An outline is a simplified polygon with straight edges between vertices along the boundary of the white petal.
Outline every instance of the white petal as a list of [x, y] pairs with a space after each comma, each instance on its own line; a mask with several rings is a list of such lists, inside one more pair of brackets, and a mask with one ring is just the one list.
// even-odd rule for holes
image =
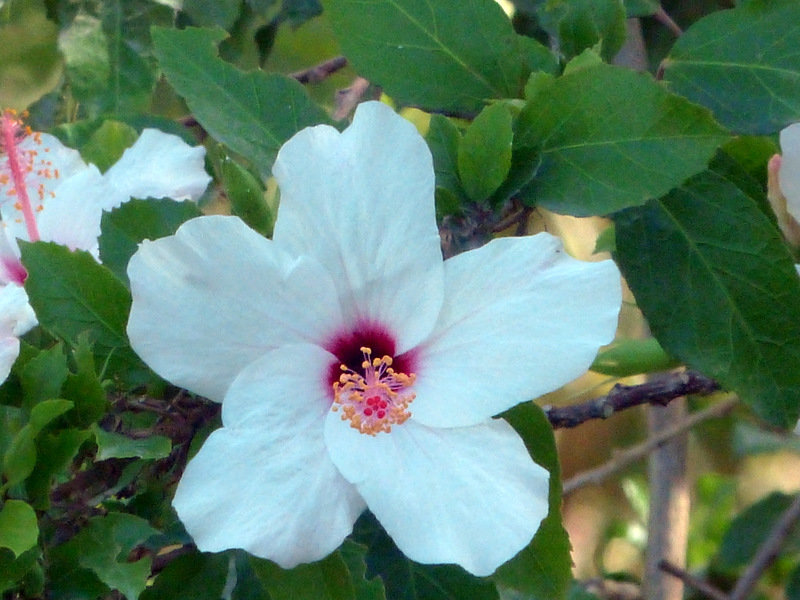
[[21, 286], [24, 282], [27, 275], [27, 272], [21, 262], [19, 248], [16, 240], [5, 222], [0, 221], [0, 285], [4, 285], [8, 283], [15, 283]]
[[0, 287], [0, 335], [5, 336], [9, 335], [18, 336], [25, 334], [38, 323], [33, 310], [29, 303], [28, 297], [24, 288], [14, 283]]
[[342, 324], [334, 290], [329, 278], [314, 261], [307, 258], [293, 259], [235, 217], [212, 216], [194, 219], [181, 226], [175, 235], [153, 242], [144, 242], [131, 260], [128, 269], [133, 301], [127, 330], [133, 347], [151, 368], [169, 381], [220, 402], [232, 379], [248, 364], [278, 346], [295, 342], [316, 342], [327, 337]]
[[190, 146], [177, 136], [164, 133], [155, 129], [144, 129], [138, 139], [104, 175], [109, 184], [116, 190], [116, 194], [108, 198], [103, 208], [109, 210], [132, 198], [157, 198], [168, 197], [177, 200], [198, 199], [205, 190], [211, 178], [204, 170], [205, 149], [201, 146], [194, 147]]
[[8, 337], [0, 337], [0, 383], [4, 382], [10, 373], [12, 367], [19, 354], [20, 343], [18, 338], [10, 336]]
[[109, 196], [113, 194], [113, 189], [107, 184], [97, 168], [93, 164], [64, 181], [56, 189], [53, 197], [47, 199], [43, 204], [43, 208], [36, 217], [41, 240], [52, 241], [66, 246], [71, 249], [79, 249], [89, 251], [95, 258], [99, 258], [98, 240], [103, 209], [103, 204]]
[[372, 511], [401, 550], [411, 559], [423, 563], [456, 563], [475, 575], [487, 576], [528, 544], [548, 511], [549, 474], [531, 460], [521, 439], [505, 421], [497, 420], [466, 428], [434, 429], [411, 421], [373, 437], [359, 433], [339, 418], [338, 413], [330, 413], [326, 421], [325, 438], [333, 461], [345, 477], [354, 484]]
[[28, 301], [28, 297], [24, 289], [19, 285], [12, 283], [0, 287], [0, 384], [8, 377], [12, 366], [19, 354], [19, 341], [18, 336], [22, 335], [34, 327], [37, 323], [34, 313]]
[[301, 422], [316, 415], [318, 421], [315, 426], [322, 432], [324, 419], [332, 403], [332, 391], [328, 378], [330, 366], [338, 367], [338, 362], [334, 356], [318, 346], [310, 344], [289, 344], [278, 348], [257, 359], [244, 368], [231, 385], [223, 401], [222, 417], [225, 427], [254, 427], [270, 429], [284, 422]]
[[410, 408], [415, 419], [430, 426], [461, 426], [475, 424], [512, 406], [558, 388], [580, 375], [589, 367], [599, 347], [613, 340], [621, 301], [620, 274], [612, 261], [592, 263], [578, 261], [565, 254], [559, 240], [547, 233], [530, 237], [497, 239], [483, 247], [457, 256], [445, 263], [446, 297], [442, 312], [431, 337], [418, 348], [417, 396]]
[[281, 189], [281, 201], [273, 240], [294, 254], [315, 256], [334, 277], [341, 303], [349, 311], [345, 316], [349, 323], [377, 321], [396, 337], [398, 354], [410, 349], [429, 333], [442, 302], [442, 260], [434, 210], [434, 176], [430, 151], [413, 126], [381, 103], [369, 102], [359, 106], [352, 124], [343, 134], [328, 126], [308, 128], [297, 134], [282, 147], [273, 170]]
[[364, 504], [354, 488], [343, 479], [328, 457], [322, 438], [322, 423], [318, 418], [315, 424], [306, 419], [298, 423], [286, 422], [283, 427], [237, 429], [224, 427], [212, 433], [196, 456], [189, 462], [178, 486], [173, 503], [181, 520], [201, 551], [220, 551], [233, 548], [242, 548], [255, 555], [272, 560], [285, 568], [321, 559], [336, 549], [351, 531], [354, 521], [363, 510]]
[[796, 220], [800, 220], [800, 123], [794, 123], [780, 132], [780, 142], [782, 153], [782, 157], [779, 172], [779, 183], [781, 190], [787, 201], [787, 210]]
[[[26, 164], [31, 166], [31, 170], [25, 174], [26, 188], [30, 200], [35, 204], [40, 198], [45, 199], [49, 198], [54, 190], [65, 180], [87, 168], [78, 151], [65, 146], [54, 136], [43, 133], [36, 133], [28, 136], [17, 145], [18, 153], [20, 157]], [[1, 209], [3, 219], [7, 220], [16, 213], [12, 202], [3, 202]], [[14, 182], [10, 179], [4, 183], [0, 182], [0, 197], [6, 198], [9, 191], [15, 187]], [[11, 175], [5, 168], [5, 158], [2, 162], [3, 172]]]

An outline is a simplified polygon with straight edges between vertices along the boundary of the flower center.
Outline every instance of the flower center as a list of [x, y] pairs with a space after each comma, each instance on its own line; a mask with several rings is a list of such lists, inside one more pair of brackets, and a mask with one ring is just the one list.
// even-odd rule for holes
[[[5, 166], [0, 161], [0, 187], [7, 187], [6, 195], [15, 199], [14, 207], [21, 212], [27, 230], [29, 241], [38, 241], [40, 237], [32, 204], [28, 192], [26, 177], [35, 170], [36, 177], [46, 180], [59, 177], [58, 170], [53, 170], [51, 162], [43, 159], [39, 159], [37, 149], [20, 149], [20, 143], [29, 137], [37, 145], [41, 145], [41, 139], [38, 133], [33, 133], [30, 128], [24, 125], [21, 119], [13, 109], [5, 109], [0, 116], [0, 148], [6, 156]], [[37, 187], [40, 203], [35, 207], [35, 211], [42, 211], [42, 202], [46, 193], [45, 185], [42, 181]]]
[[349, 420], [352, 427], [365, 434], [376, 435], [380, 432], [390, 432], [392, 425], [404, 423], [411, 415], [407, 408], [416, 396], [411, 389], [417, 376], [413, 374], [397, 373], [392, 367], [393, 358], [385, 354], [380, 358], [373, 358], [371, 349], [365, 346], [360, 348], [363, 358], [360, 373], [344, 364], [340, 366], [341, 373], [338, 381], [333, 383], [334, 397], [332, 408], [334, 412], [341, 410], [341, 420]]

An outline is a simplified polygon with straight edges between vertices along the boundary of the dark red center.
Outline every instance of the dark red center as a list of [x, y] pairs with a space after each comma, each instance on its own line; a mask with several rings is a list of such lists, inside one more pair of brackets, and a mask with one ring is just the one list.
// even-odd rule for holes
[[327, 380], [333, 396], [332, 387], [333, 383], [338, 381], [341, 373], [340, 365], [343, 364], [356, 373], [363, 373], [362, 364], [364, 359], [361, 348], [366, 347], [371, 349], [373, 358], [379, 358], [385, 355], [392, 357], [393, 361], [392, 367], [395, 372], [409, 374], [414, 373], [414, 350], [395, 356], [396, 345], [394, 337], [384, 327], [374, 324], [360, 324], [346, 331], [333, 337], [328, 343], [324, 344], [325, 349], [337, 357], [337, 362], [329, 367]]

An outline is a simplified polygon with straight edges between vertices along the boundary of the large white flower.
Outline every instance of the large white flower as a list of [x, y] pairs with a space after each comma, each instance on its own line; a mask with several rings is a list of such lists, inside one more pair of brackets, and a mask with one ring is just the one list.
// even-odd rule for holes
[[164, 378], [222, 403], [223, 427], [214, 432], [187, 466], [176, 492], [173, 506], [200, 549], [210, 551], [239, 547], [288, 567], [322, 558], [338, 547], [367, 506], [407, 556], [423, 563], [457, 563], [476, 575], [488, 575], [529, 543], [548, 510], [548, 473], [532, 462], [521, 439], [506, 422], [492, 415], [566, 383], [586, 370], [599, 346], [612, 340], [620, 302], [619, 274], [612, 262], [582, 263], [567, 256], [553, 235], [498, 240], [443, 262], [434, 213], [434, 177], [430, 153], [413, 126], [377, 102], [360, 105], [351, 126], [341, 134], [327, 125], [304, 129], [282, 147], [274, 168], [282, 194], [273, 240], [265, 239], [233, 217], [202, 217], [185, 223], [174, 236], [143, 244], [128, 265], [134, 303], [127, 330], [134, 348]]
[[[204, 168], [204, 148], [189, 146], [178, 137], [146, 128], [137, 140], [106, 173], [101, 174], [95, 165], [85, 163], [78, 152], [65, 146], [54, 136], [28, 130], [13, 111], [0, 112], [0, 284], [0, 295], [5, 295], [12, 304], [0, 299], [0, 377], [0, 383], [4, 380], [18, 354], [19, 342], [15, 339], [37, 324], [22, 286], [27, 274], [21, 262], [17, 240], [58, 242], [72, 249], [87, 250], [97, 258], [102, 212], [116, 207], [132, 198], [169, 197], [178, 200], [199, 198], [211, 180]], [[10, 322], [17, 323], [10, 329], [2, 324]], [[22, 299], [25, 307], [17, 306]], [[10, 286], [17, 290], [5, 290]]]

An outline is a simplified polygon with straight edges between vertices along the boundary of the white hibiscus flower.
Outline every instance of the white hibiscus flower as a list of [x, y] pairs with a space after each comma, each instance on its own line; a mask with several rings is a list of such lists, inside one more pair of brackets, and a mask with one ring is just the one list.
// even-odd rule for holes
[[174, 236], [143, 244], [128, 265], [133, 297], [128, 331], [133, 347], [163, 378], [222, 403], [222, 427], [213, 433], [185, 469], [173, 505], [201, 551], [241, 548], [287, 568], [322, 558], [340, 546], [358, 516], [368, 506], [407, 557], [423, 563], [457, 563], [475, 575], [487, 575], [525, 547], [548, 512], [548, 472], [532, 462], [521, 439], [504, 420], [491, 418], [510, 407], [559, 387], [587, 370], [599, 346], [613, 339], [621, 298], [619, 274], [613, 262], [582, 263], [567, 256], [553, 235], [501, 239], [443, 262], [434, 212], [434, 175], [429, 150], [412, 125], [378, 102], [360, 105], [351, 126], [342, 134], [327, 125], [304, 129], [283, 146], [273, 169], [281, 190], [281, 203], [272, 241], [260, 236], [234, 217], [202, 217], [185, 223]]

